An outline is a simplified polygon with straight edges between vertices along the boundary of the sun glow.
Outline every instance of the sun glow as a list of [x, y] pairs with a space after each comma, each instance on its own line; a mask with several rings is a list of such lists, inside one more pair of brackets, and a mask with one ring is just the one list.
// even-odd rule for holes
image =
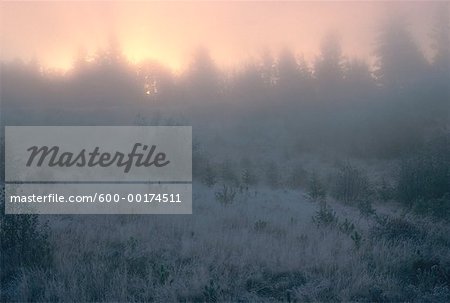
[[164, 52], [160, 50], [154, 50], [149, 47], [142, 46], [130, 44], [126, 44], [123, 49], [123, 54], [128, 61], [133, 64], [139, 64], [148, 61], [153, 61], [158, 62], [173, 71], [176, 72], [180, 71], [183, 67], [182, 60], [176, 56]]
[[13, 60], [18, 58], [24, 61], [38, 61], [44, 68], [66, 70], [71, 69], [79, 56], [80, 50], [85, 50], [91, 56], [110, 47], [113, 39], [126, 59], [135, 64], [148, 60], [157, 61], [175, 71], [182, 71], [189, 63], [191, 54], [199, 47], [206, 47], [219, 67], [239, 66], [250, 58], [258, 57], [264, 50], [269, 50], [274, 57], [281, 50], [288, 47], [297, 55], [303, 55], [311, 62], [319, 53], [321, 39], [329, 30], [337, 31], [342, 37], [343, 52], [347, 55], [368, 58], [372, 55], [377, 31], [375, 27], [388, 12], [398, 9], [408, 18], [416, 35], [422, 38], [422, 44], [426, 46], [423, 37], [428, 37], [434, 6], [418, 3], [411, 3], [402, 7], [398, 4], [369, 2], [359, 3], [350, 6], [332, 2], [285, 2], [281, 3], [269, 2], [74, 2], [2, 2], [0, 4], [0, 24], [1, 60]]

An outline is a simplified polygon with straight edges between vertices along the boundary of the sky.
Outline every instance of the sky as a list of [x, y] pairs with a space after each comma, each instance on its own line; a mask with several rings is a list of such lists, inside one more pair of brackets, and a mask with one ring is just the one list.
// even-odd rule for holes
[[147, 60], [156, 60], [177, 72], [187, 67], [194, 51], [200, 47], [208, 49], [215, 62], [222, 68], [235, 67], [260, 56], [266, 51], [275, 55], [282, 49], [289, 48], [298, 56], [303, 55], [309, 62], [319, 55], [320, 41], [326, 33], [333, 32], [340, 36], [343, 52], [348, 56], [371, 60], [380, 24], [389, 16], [405, 19], [424, 51], [429, 52], [429, 37], [437, 4], [422, 2], [281, 2], [272, 1], [256, 2], [185, 2], [152, 2], [148, 1], [130, 2], [119, 1], [109, 2], [14, 2], [2, 1], [0, 5], [0, 58], [7, 61], [17, 59], [25, 61], [36, 60], [45, 68], [66, 70], [71, 68], [76, 57], [80, 54], [92, 55], [113, 45], [118, 45], [128, 60], [135, 63]]

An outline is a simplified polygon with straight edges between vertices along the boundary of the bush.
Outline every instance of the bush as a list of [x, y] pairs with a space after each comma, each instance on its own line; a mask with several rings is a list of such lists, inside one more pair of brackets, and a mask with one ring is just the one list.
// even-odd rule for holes
[[278, 167], [275, 162], [271, 161], [267, 166], [265, 171], [266, 181], [269, 186], [273, 189], [276, 189], [280, 187], [281, 183], [281, 179]]
[[222, 295], [223, 291], [220, 286], [216, 283], [215, 283], [213, 279], [210, 279], [209, 284], [204, 287], [203, 292], [204, 302], [218, 302], [220, 296]]
[[232, 204], [235, 198], [237, 191], [236, 193], [236, 189], [226, 185], [224, 185], [221, 191], [215, 193], [216, 200], [225, 205]]
[[423, 149], [415, 155], [403, 160], [400, 165], [396, 177], [395, 188], [395, 192], [397, 199], [409, 207], [413, 207], [416, 212], [424, 214], [429, 214], [443, 218], [449, 218], [450, 200], [450, 140], [448, 136], [443, 136], [430, 141], [426, 148]]
[[424, 153], [405, 160], [401, 163], [397, 177], [396, 188], [396, 193], [399, 200], [409, 206], [412, 206], [417, 200], [425, 200], [425, 201], [442, 198], [445, 194], [450, 193], [450, 166], [446, 158], [448, 156], [428, 153]]
[[326, 197], [326, 192], [324, 186], [320, 180], [317, 174], [314, 172], [311, 176], [308, 186], [308, 192], [307, 192], [310, 198], [314, 201], [324, 201]]
[[266, 230], [269, 224], [267, 221], [261, 220], [259, 220], [254, 223], [254, 229], [256, 232], [260, 232]]
[[385, 178], [382, 178], [381, 183], [381, 184], [377, 189], [376, 193], [378, 198], [383, 201], [389, 201], [394, 199], [395, 197], [395, 191], [393, 186], [388, 182], [387, 182]]
[[213, 187], [217, 182], [217, 175], [215, 171], [212, 166], [208, 163], [206, 166], [202, 180], [203, 184], [204, 184], [209, 187]]
[[369, 198], [370, 194], [370, 187], [368, 177], [360, 170], [348, 163], [339, 167], [337, 172], [334, 178], [331, 195], [336, 199], [343, 202], [348, 204], [363, 200]]
[[1, 267], [1, 301], [7, 300], [8, 293], [5, 289], [14, 279], [24, 268], [48, 268], [52, 263], [52, 248], [49, 241], [49, 230], [47, 224], [40, 224], [37, 215], [4, 215], [4, 208], [5, 198], [3, 185], [1, 189], [2, 192], [0, 206], [2, 209], [0, 216], [0, 239], [1, 237], [0, 247], [1, 251], [0, 255]]
[[347, 235], [351, 235], [355, 230], [355, 225], [350, 221], [346, 218], [343, 222], [339, 224], [339, 230], [343, 233]]
[[209, 163], [208, 159], [207, 154], [203, 151], [199, 142], [194, 140], [192, 144], [192, 175], [194, 179], [201, 180], [203, 179], [204, 174], [206, 167]]
[[291, 172], [289, 177], [288, 184], [291, 189], [295, 189], [304, 188], [308, 183], [307, 173], [305, 169], [302, 166], [298, 165], [299, 166], [295, 166]]
[[[250, 278], [246, 282], [246, 289], [248, 292], [255, 293], [260, 297], [257, 301], [266, 302], [293, 302], [291, 296], [294, 290], [306, 282], [306, 278], [304, 273], [292, 271], [284, 272], [279, 272], [263, 271], [260, 276]], [[263, 300], [260, 298], [266, 298], [269, 300]]]
[[250, 168], [247, 168], [243, 170], [241, 179], [244, 189], [248, 191], [250, 186], [253, 186], [257, 184], [257, 180], [256, 176], [252, 171]]
[[370, 200], [366, 199], [361, 201], [360, 201], [357, 206], [359, 211], [360, 211], [360, 214], [365, 217], [369, 217], [375, 214], [375, 210], [372, 206], [372, 204]]
[[378, 217], [377, 215], [376, 220], [377, 224], [373, 227], [372, 226], [371, 232], [374, 237], [378, 239], [383, 238], [389, 241], [396, 242], [394, 241], [404, 240], [419, 241], [425, 237], [425, 232], [409, 221], [405, 219], [401, 218], [394, 218], [386, 216]]
[[227, 160], [222, 163], [221, 167], [220, 174], [222, 181], [226, 184], [235, 186], [239, 185], [239, 179], [237, 175], [235, 174], [233, 164], [228, 160]]
[[427, 215], [431, 215], [438, 218], [443, 219], [450, 220], [450, 193], [445, 193], [441, 198], [426, 200], [420, 200], [415, 202], [414, 207], [414, 212], [421, 215], [425, 214]]
[[323, 226], [335, 226], [338, 222], [338, 218], [334, 210], [325, 203], [321, 203], [321, 204], [319, 209], [313, 217], [312, 219], [313, 221], [318, 227]]
[[361, 234], [356, 231], [354, 231], [350, 236], [354, 244], [356, 249], [359, 249], [361, 246], [362, 242], [362, 238]]

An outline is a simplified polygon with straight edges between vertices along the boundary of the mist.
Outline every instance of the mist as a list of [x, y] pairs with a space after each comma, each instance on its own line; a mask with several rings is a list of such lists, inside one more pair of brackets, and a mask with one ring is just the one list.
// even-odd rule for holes
[[[345, 54], [365, 59], [373, 57], [374, 40], [378, 34], [380, 22], [390, 17], [406, 20], [409, 28], [426, 55], [430, 53], [430, 32], [438, 3], [432, 4], [421, 2], [400, 3], [390, 2], [353, 2], [344, 6], [335, 2], [230, 2], [169, 2], [118, 2], [100, 3], [58, 2], [37, 3], [3, 2], [0, 7], [1, 15], [0, 39], [2, 43], [1, 59], [8, 60], [19, 58], [25, 61], [36, 60], [45, 68], [68, 70], [80, 54], [92, 56], [116, 43], [120, 45], [126, 58], [135, 63], [150, 59], [158, 61], [176, 71], [184, 70], [188, 66], [192, 54], [199, 47], [207, 47], [216, 63], [222, 68], [235, 68], [247, 60], [260, 56], [265, 49], [276, 53], [285, 48], [291, 49], [295, 54], [302, 55], [309, 61], [314, 60], [320, 50], [321, 37], [330, 32], [335, 32], [342, 37], [342, 47]], [[24, 20], [19, 25], [17, 20]]]
[[[263, 48], [259, 48], [260, 55], [248, 59], [232, 69], [225, 69], [214, 59], [216, 44], [196, 48], [182, 72], [176, 72], [162, 61], [146, 59], [141, 62], [131, 62], [127, 56], [125, 41], [115, 40], [105, 49], [97, 51], [92, 55], [79, 53], [70, 70], [62, 71], [49, 69], [39, 61], [24, 62], [20, 60], [2, 62], [2, 96], [4, 124], [80, 124], [94, 125], [150, 123], [154, 116], [162, 115], [168, 119], [195, 126], [197, 134], [205, 140], [220, 134], [227, 146], [233, 147], [232, 140], [261, 133], [261, 137], [286, 148], [298, 148], [308, 151], [324, 150], [364, 157], [393, 157], [412, 150], [427, 142], [425, 136], [430, 130], [445, 129], [448, 122], [449, 39], [447, 6], [432, 6], [433, 23], [428, 27], [429, 47], [432, 51], [428, 53], [408, 22], [393, 14], [378, 20], [376, 32], [366, 44], [372, 47], [371, 57], [355, 56], [345, 52], [346, 37], [337, 31], [328, 31], [319, 38], [319, 47], [310, 60], [293, 48], [285, 47], [276, 52]], [[325, 13], [331, 7], [327, 4], [308, 7]], [[202, 4], [199, 9], [217, 9], [225, 4]], [[402, 10], [416, 13], [417, 5], [405, 4]], [[363, 12], [376, 4], [357, 4], [357, 8]], [[302, 28], [291, 25], [289, 32], [302, 34]], [[221, 14], [237, 14], [233, 5]], [[335, 19], [348, 13], [341, 8]], [[263, 4], [258, 10], [268, 9], [273, 4]], [[284, 4], [281, 9], [292, 9], [291, 4]], [[282, 14], [286, 19], [295, 14], [291, 13]], [[250, 4], [244, 3], [242, 15]], [[233, 51], [227, 49], [229, 57], [233, 57]], [[5, 49], [10, 48], [6, 38]], [[281, 129], [284, 136], [278, 136]], [[355, 12], [352, 5], [349, 11]]]
[[[450, 7], [447, 3], [325, 2], [242, 2], [224, 3], [198, 2], [178, 3], [144, 2], [47, 3], [1, 2], [1, 127], [14, 125], [93, 126], [192, 126], [192, 215], [6, 215], [0, 212], [1, 260], [0, 300], [11, 302], [47, 301], [117, 302], [449, 302], [450, 295]], [[5, 186], [1, 186], [0, 207], [5, 201]], [[3, 154], [0, 179], [5, 183]], [[114, 134], [104, 140], [116, 140]]]

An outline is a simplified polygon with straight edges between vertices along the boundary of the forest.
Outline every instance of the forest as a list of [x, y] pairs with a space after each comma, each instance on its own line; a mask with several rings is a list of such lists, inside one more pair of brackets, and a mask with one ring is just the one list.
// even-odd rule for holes
[[427, 48], [418, 43], [405, 20], [391, 18], [380, 26], [371, 58], [352, 58], [343, 53], [339, 33], [332, 32], [323, 37], [320, 52], [312, 62], [287, 47], [277, 54], [267, 50], [233, 69], [220, 69], [207, 48], [198, 48], [186, 69], [176, 72], [155, 61], [132, 63], [125, 58], [118, 43], [111, 41], [109, 48], [91, 55], [80, 52], [71, 70], [63, 71], [46, 69], [37, 62], [10, 61], [1, 63], [1, 125], [191, 125], [193, 134], [193, 215], [168, 216], [120, 215], [115, 216], [61, 215], [46, 216], [1, 214], [1, 302], [39, 301], [118, 302], [328, 302], [333, 301], [382, 302], [449, 302], [450, 298], [450, 29], [448, 8], [437, 11]]

